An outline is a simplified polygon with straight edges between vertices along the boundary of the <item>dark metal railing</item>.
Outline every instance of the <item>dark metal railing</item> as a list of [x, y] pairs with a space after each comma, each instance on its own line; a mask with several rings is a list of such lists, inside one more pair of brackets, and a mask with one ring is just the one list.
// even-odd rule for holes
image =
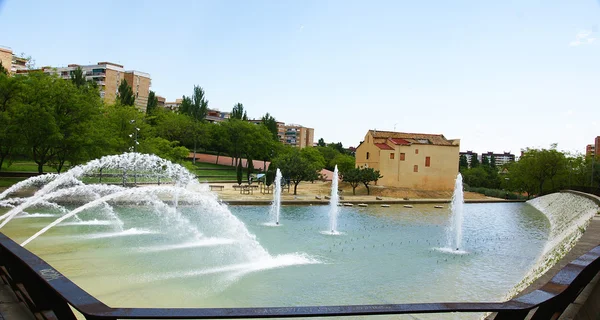
[[88, 319], [177, 319], [238, 318], [311, 317], [352, 316], [402, 314], [468, 312], [496, 312], [495, 319], [523, 319], [531, 312], [531, 319], [555, 319], [568, 307], [600, 270], [600, 246], [596, 247], [561, 269], [552, 280], [539, 289], [528, 294], [505, 302], [491, 303], [433, 303], [358, 305], [242, 308], [114, 308], [107, 306], [76, 285], [40, 258], [0, 233], [0, 276], [5, 283], [9, 284], [19, 299], [25, 303], [38, 319], [76, 319], [69, 306], [77, 310]]

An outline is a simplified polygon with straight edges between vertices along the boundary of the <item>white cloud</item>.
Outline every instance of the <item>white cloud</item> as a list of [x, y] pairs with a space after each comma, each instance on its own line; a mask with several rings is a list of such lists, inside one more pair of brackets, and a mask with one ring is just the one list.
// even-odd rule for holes
[[569, 43], [569, 46], [578, 46], [586, 44], [592, 44], [597, 39], [593, 37], [592, 31], [588, 30], [581, 30], [576, 36], [575, 40]]

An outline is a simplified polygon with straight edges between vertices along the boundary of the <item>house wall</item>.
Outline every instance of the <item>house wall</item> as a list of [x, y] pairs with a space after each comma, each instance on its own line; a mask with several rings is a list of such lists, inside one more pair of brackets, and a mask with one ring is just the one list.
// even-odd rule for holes
[[[451, 146], [445, 146], [421, 144], [413, 144], [408, 146], [400, 145], [394, 145], [388, 142], [387, 145], [394, 148], [394, 150], [383, 150], [374, 145], [373, 138], [368, 132], [363, 142], [356, 150], [356, 167], [362, 167], [367, 166], [379, 170], [382, 177], [376, 184], [383, 186], [410, 188], [417, 190], [453, 190], [454, 182], [458, 173], [459, 153], [459, 142]], [[426, 157], [430, 157], [430, 166], [426, 168]], [[400, 153], [405, 153], [405, 160], [400, 160]], [[418, 165], [418, 172], [414, 172], [414, 165]], [[369, 160], [366, 159], [366, 152], [369, 152]], [[394, 159], [389, 158], [393, 152]], [[375, 141], [381, 144], [382, 141]]]
[[[364, 141], [359, 146], [356, 150], [355, 158], [357, 167], [364, 167], [365, 165], [376, 170], [380, 170], [379, 159], [380, 161], [380, 149], [374, 145], [374, 139], [369, 131], [365, 137]], [[369, 154], [369, 159], [366, 158], [367, 151]]]

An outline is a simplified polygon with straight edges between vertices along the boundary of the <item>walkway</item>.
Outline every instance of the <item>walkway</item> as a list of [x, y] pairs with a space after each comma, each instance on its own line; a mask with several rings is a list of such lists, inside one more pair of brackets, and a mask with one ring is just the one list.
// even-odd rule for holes
[[[234, 166], [234, 160], [232, 160], [232, 157], [226, 156], [219, 156], [217, 161], [217, 156], [208, 154], [196, 153], [196, 161], [205, 163], [209, 163], [222, 165], [227, 166]], [[262, 169], [268, 169], [271, 161], [253, 160], [253, 165], [255, 170]], [[333, 176], [333, 172], [329, 170], [324, 169], [320, 171], [325, 181], [331, 181]], [[247, 168], [247, 159], [241, 158], [242, 166]], [[190, 159], [194, 159], [194, 154], [190, 153], [188, 157]]]

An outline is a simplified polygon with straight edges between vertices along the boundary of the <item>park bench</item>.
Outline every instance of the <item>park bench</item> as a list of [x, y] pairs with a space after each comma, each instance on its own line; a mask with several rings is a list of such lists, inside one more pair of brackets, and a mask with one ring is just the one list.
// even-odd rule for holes
[[216, 190], [221, 191], [225, 188], [224, 187], [223, 185], [209, 185], [209, 187], [211, 191]]

